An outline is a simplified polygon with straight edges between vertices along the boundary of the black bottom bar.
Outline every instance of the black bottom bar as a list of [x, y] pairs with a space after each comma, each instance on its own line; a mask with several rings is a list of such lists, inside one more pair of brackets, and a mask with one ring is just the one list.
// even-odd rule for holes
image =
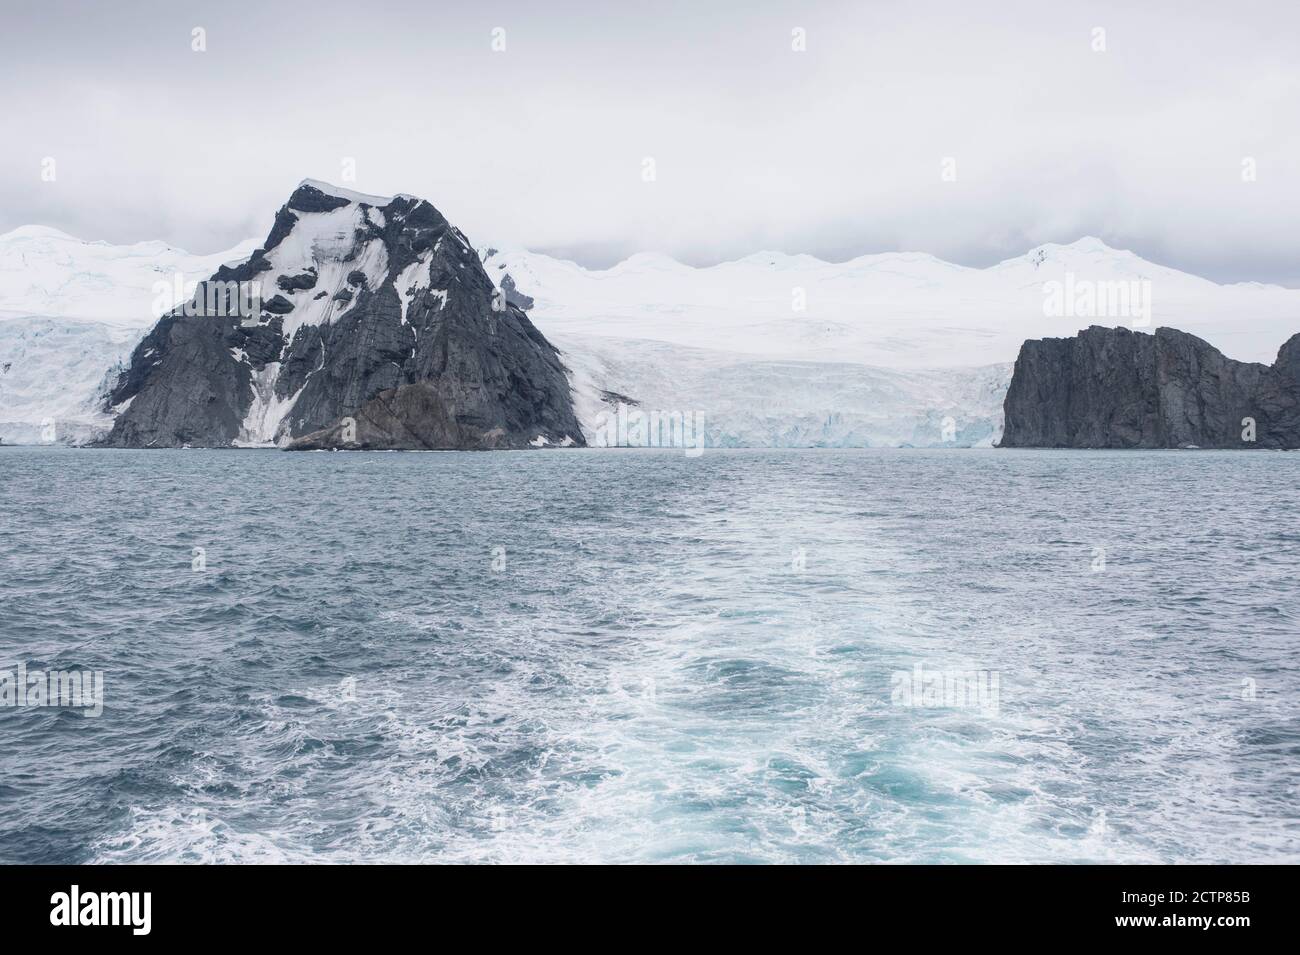
[[604, 937], [615, 919], [637, 938], [692, 927], [692, 937], [807, 930], [851, 932], [865, 941], [895, 936], [944, 944], [1028, 940], [1016, 933], [1030, 931], [1038, 939], [1130, 938], [1181, 945], [1199, 939], [1223, 945], [1281, 938], [1293, 922], [1288, 888], [1296, 872], [1285, 867], [1048, 867], [842, 868], [815, 875], [761, 870], [633, 873], [609, 872], [594, 890], [589, 872], [511, 872], [419, 867], [136, 867], [11, 867], [0, 871], [0, 916], [9, 944], [30, 936], [75, 936], [76, 940], [160, 940], [338, 942], [353, 935], [370, 939], [418, 930], [478, 927], [490, 937], [551, 935], [564, 923], [567, 933], [598, 927]]

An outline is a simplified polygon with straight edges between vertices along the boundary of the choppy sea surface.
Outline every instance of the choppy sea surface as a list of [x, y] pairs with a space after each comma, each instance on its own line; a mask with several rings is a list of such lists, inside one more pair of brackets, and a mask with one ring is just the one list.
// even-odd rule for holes
[[[31, 704], [0, 707], [0, 862], [266, 861], [717, 862], [1300, 862], [1300, 455], [1259, 452], [803, 451], [571, 451], [422, 454], [135, 451], [0, 449], [0, 669], [103, 671], [103, 714]], [[980, 671], [997, 679], [995, 706], [902, 705], [894, 674]]]

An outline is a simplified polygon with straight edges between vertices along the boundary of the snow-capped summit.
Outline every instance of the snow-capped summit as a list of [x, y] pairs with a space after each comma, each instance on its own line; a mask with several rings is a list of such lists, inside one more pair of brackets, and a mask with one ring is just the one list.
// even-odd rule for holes
[[1000, 262], [991, 269], [1007, 280], [1030, 284], [1072, 274], [1078, 279], [1097, 281], [1158, 281], [1169, 292], [1185, 293], [1189, 288], [1198, 294], [1221, 286], [1200, 277], [1148, 261], [1130, 250], [1114, 248], [1097, 237], [1086, 236], [1067, 244], [1048, 243], [1037, 247], [1024, 254]]
[[390, 196], [383, 196], [363, 193], [343, 187], [321, 180], [307, 178], [300, 181], [295, 190], [308, 187], [328, 196], [345, 199], [350, 202], [378, 207], [386, 206], [395, 199], [404, 199], [416, 201], [421, 201], [418, 197], [410, 194], [400, 193]]
[[1089, 254], [1105, 254], [1126, 251], [1114, 248], [1098, 237], [1087, 235], [1066, 244], [1048, 243], [1039, 247], [1043, 249], [1066, 250]]
[[9, 232], [0, 234], [0, 244], [13, 241], [36, 239], [46, 239], [77, 242], [82, 241], [56, 228], [40, 225], [30, 224], [15, 228]]

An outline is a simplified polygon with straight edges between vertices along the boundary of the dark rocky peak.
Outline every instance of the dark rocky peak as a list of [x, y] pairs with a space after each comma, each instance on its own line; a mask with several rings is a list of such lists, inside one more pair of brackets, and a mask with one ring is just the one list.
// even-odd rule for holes
[[1296, 333], [1281, 346], [1273, 367], [1276, 372], [1295, 382], [1300, 383], [1300, 333]]
[[311, 181], [304, 181], [294, 190], [284, 208], [309, 213], [324, 213], [350, 204], [352, 200], [342, 195], [327, 192]]
[[258, 315], [166, 315], [146, 337], [105, 401], [107, 409], [120, 413], [107, 443], [120, 446], [240, 445], [479, 448], [582, 444], [581, 432], [573, 412], [567, 375], [557, 353], [516, 304], [501, 301], [465, 235], [430, 203], [414, 196], [376, 197], [305, 180], [278, 211], [265, 244], [245, 262], [220, 269], [210, 281], [252, 283], [262, 291]]

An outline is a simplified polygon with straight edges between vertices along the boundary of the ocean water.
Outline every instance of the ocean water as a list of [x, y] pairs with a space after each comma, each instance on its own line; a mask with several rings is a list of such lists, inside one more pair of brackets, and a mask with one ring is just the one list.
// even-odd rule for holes
[[[30, 705], [0, 707], [0, 862], [268, 861], [715, 862], [1300, 862], [1300, 455], [1258, 452], [800, 451], [590, 451], [442, 454], [119, 451], [0, 449], [0, 669], [103, 671], [103, 712]], [[963, 699], [900, 699], [898, 676], [977, 671], [990, 691], [978, 707]]]

